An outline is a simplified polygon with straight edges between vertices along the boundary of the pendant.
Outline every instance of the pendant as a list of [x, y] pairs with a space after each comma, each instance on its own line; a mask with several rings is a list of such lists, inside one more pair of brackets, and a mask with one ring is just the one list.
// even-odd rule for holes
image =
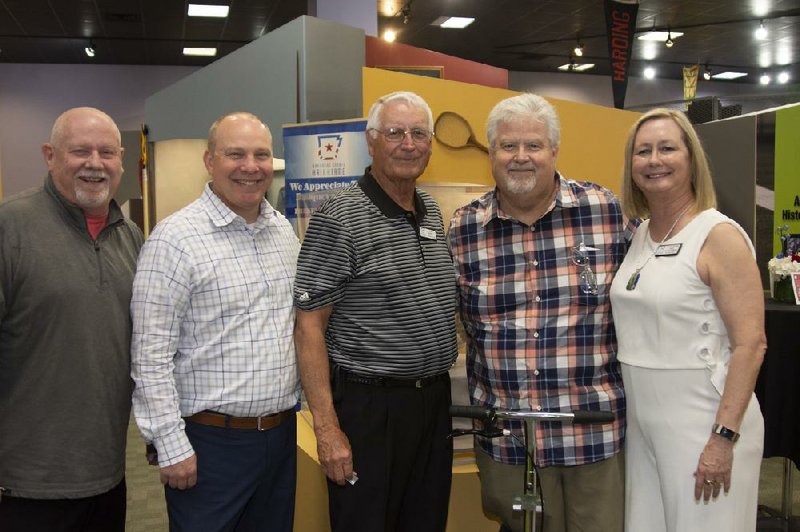
[[631, 276], [628, 281], [626, 287], [627, 291], [631, 291], [635, 289], [638, 283], [640, 276], [640, 270], [636, 270]]

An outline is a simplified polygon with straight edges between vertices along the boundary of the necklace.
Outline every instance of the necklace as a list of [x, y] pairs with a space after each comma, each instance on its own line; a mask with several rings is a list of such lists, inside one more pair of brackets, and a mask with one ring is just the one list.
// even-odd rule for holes
[[688, 211], [692, 206], [691, 204], [682, 211], [673, 222], [664, 238], [661, 241], [651, 252], [642, 265], [636, 269], [629, 279], [626, 285], [626, 290], [631, 291], [635, 289], [640, 279], [640, 273], [655, 255], [660, 246], [670, 237], [678, 222]]

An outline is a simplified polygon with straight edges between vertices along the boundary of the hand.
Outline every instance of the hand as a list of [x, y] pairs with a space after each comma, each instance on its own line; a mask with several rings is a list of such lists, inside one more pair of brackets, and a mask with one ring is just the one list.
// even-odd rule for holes
[[173, 465], [160, 467], [160, 479], [162, 484], [169, 485], [170, 488], [182, 490], [189, 489], [195, 486], [197, 479], [197, 470], [196, 455], [194, 454], [186, 459]]
[[346, 480], [352, 478], [353, 474], [353, 470], [352, 451], [347, 437], [341, 429], [337, 427], [329, 427], [331, 428], [321, 429], [316, 431], [318, 455], [320, 463], [327, 477], [332, 481], [339, 485], [344, 485]]
[[697, 468], [694, 474], [695, 478], [695, 499], [699, 501], [701, 497], [707, 503], [712, 497], [716, 499], [719, 495], [722, 488], [726, 494], [730, 490], [733, 455], [733, 442], [713, 433], [700, 456]]

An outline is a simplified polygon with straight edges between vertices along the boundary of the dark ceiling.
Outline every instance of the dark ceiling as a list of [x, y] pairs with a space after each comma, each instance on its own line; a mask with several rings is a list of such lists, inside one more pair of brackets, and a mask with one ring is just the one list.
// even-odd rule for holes
[[[0, 0], [0, 62], [27, 63], [82, 63], [204, 66], [215, 59], [184, 57], [181, 52], [182, 46], [217, 46], [220, 57], [307, 12], [308, 0], [229, 0], [230, 12], [228, 19], [188, 18], [187, 13], [188, 0]], [[388, 1], [393, 16], [378, 15], [378, 32], [390, 27], [399, 30], [397, 41], [517, 71], [557, 72], [556, 67], [569, 62], [571, 50], [579, 40], [585, 47], [585, 55], [579, 61], [596, 63], [587, 73], [608, 75], [609, 68], [603, 0], [379, 0], [379, 8]], [[645, 61], [646, 45], [635, 39], [631, 63], [632, 75], [639, 76], [646, 63], [652, 63], [661, 78], [681, 79], [681, 66], [694, 64], [709, 65], [715, 73], [724, 69], [748, 72], [745, 82], [756, 82], [761, 72], [789, 71], [793, 85], [800, 79], [800, 0], [642, 0], [638, 8], [637, 32], [655, 29], [685, 32], [670, 49], [661, 43], [654, 47], [656, 58]], [[442, 15], [475, 17], [476, 21], [464, 30], [449, 30], [430, 25]], [[770, 34], [765, 41], [756, 41], [752, 34], [762, 19]], [[98, 53], [89, 59], [83, 51], [91, 39]], [[767, 12], [757, 12], [758, 6], [766, 6]]]

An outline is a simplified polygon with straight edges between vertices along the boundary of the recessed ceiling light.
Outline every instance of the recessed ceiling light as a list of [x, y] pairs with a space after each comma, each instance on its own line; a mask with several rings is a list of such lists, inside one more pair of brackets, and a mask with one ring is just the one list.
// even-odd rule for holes
[[587, 70], [592, 68], [596, 65], [585, 63], [568, 63], [558, 67], [558, 70], [565, 71], [575, 71], [579, 72]]
[[652, 67], [647, 67], [643, 70], [643, 74], [646, 79], [654, 79], [656, 75], [656, 70]]
[[194, 4], [190, 3], [188, 7], [188, 16], [195, 17], [205, 17], [224, 18], [228, 16], [229, 10], [229, 5], [209, 4]]
[[217, 48], [213, 47], [212, 48], [192, 47], [183, 47], [183, 55], [190, 56], [201, 56], [212, 57], [217, 54]]
[[673, 40], [684, 35], [685, 34], [681, 32], [671, 31], [649, 31], [638, 36], [637, 39], [647, 41], [658, 41], [665, 42], [669, 39]]
[[790, 76], [788, 72], [784, 71], [785, 72], [782, 72], [778, 75], [777, 80], [780, 84], [785, 84], [789, 82]]
[[713, 79], [731, 80], [747, 76], [747, 73], [731, 71], [727, 71], [711, 75]]
[[439, 26], [443, 28], [456, 29], [462, 29], [470, 25], [476, 19], [469, 17], [450, 17], [442, 16], [433, 21], [431, 25]]
[[390, 42], [394, 42], [396, 39], [397, 35], [395, 31], [390, 29], [389, 29], [385, 31], [384, 30], [383, 36], [382, 36], [385, 41]]
[[770, 76], [766, 74], [762, 74], [759, 79], [760, 84], [765, 85], [770, 84], [771, 80]]

